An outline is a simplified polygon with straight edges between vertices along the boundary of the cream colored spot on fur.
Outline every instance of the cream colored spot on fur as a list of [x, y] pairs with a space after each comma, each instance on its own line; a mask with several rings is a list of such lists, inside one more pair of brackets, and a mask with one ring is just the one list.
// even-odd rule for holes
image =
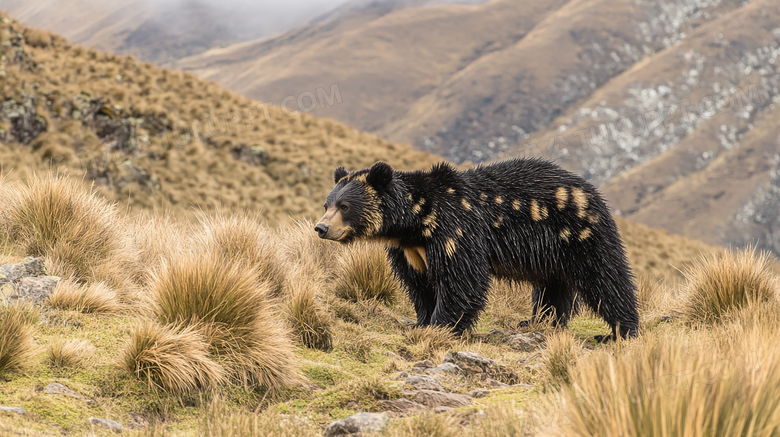
[[461, 228], [456, 228], [455, 232], [458, 237], [462, 237], [463, 236], [463, 232], [462, 232]]
[[484, 193], [480, 193], [480, 200], [484, 201], [487, 200], [488, 195]]
[[560, 238], [567, 242], [569, 241], [569, 237], [571, 236], [571, 231], [567, 228], [563, 228], [560, 232]]
[[588, 227], [581, 232], [579, 236], [579, 240], [584, 240], [590, 237], [592, 233], [590, 229]]
[[455, 241], [451, 238], [446, 241], [445, 246], [445, 251], [449, 258], [453, 257], [456, 252], [456, 245]]
[[513, 209], [515, 210], [519, 210], [521, 206], [521, 204], [519, 200], [513, 200], [512, 205]]
[[560, 187], [556, 190], [557, 208], [562, 211], [565, 207], [568, 200], [568, 192], [566, 188], [564, 187]]
[[452, 194], [455, 193], [455, 189], [451, 188], [448, 188], [447, 190], [447, 194], [448, 193]]
[[599, 221], [599, 217], [594, 213], [592, 213], [587, 216], [587, 221], [592, 224], [597, 224]]
[[539, 204], [536, 200], [532, 200], [531, 205], [531, 216], [534, 221], [539, 221], [544, 219], [548, 217], [548, 212], [546, 206]]
[[462, 200], [462, 204], [465, 209], [469, 211], [473, 208], [472, 207], [470, 203], [464, 198]]
[[438, 227], [437, 218], [437, 214], [435, 210], [432, 210], [429, 215], [428, 215], [422, 219], [422, 223], [424, 227], [422, 234], [427, 238], [429, 238], [433, 235], [433, 231]]
[[504, 219], [504, 215], [500, 215], [493, 224], [494, 227], [498, 228], [501, 226]]
[[587, 211], [589, 201], [588, 200], [588, 195], [582, 189], [578, 188], [574, 188], [572, 191], [572, 199], [577, 209], [577, 217], [581, 219], [585, 218], [587, 214], [586, 209]]
[[404, 249], [404, 254], [408, 264], [414, 269], [422, 273], [427, 271], [427, 263], [425, 251], [425, 247], [418, 247], [408, 248]]
[[406, 198], [411, 201], [412, 199], [413, 201], [413, 197], [411, 193], [407, 193]]
[[415, 214], [419, 214], [421, 211], [422, 207], [425, 203], [427, 201], [423, 198], [420, 198], [420, 199], [417, 204], [416, 203], [413, 207], [413, 211]]
[[497, 196], [495, 199], [495, 203], [497, 204], [501, 204], [503, 203], [503, 199], [502, 196]]

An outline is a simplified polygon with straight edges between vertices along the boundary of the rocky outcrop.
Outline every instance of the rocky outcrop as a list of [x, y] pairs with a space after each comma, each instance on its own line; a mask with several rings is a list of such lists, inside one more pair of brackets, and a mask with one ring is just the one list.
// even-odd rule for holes
[[389, 422], [389, 416], [384, 413], [372, 413], [362, 412], [332, 423], [325, 429], [324, 437], [360, 437], [383, 431], [387, 426]]
[[40, 258], [29, 257], [16, 264], [8, 264], [0, 266], [0, 301], [9, 304], [19, 301], [24, 301], [38, 305], [44, 303], [62, 278], [55, 276], [49, 276], [45, 269], [44, 260]]

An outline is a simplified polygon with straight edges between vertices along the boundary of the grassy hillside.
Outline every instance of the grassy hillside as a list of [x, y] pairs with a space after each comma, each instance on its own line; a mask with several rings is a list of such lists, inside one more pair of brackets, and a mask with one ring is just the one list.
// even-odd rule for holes
[[190, 208], [239, 207], [259, 212], [266, 220], [287, 220], [290, 216], [313, 215], [321, 209], [320, 202], [332, 187], [331, 171], [341, 164], [351, 169], [368, 167], [377, 160], [386, 160], [399, 169], [423, 168], [439, 160], [436, 156], [412, 150], [408, 145], [393, 144], [340, 123], [303, 114], [290, 117], [275, 107], [267, 108], [213, 84], [198, 79], [191, 74], [169, 71], [126, 57], [88, 50], [49, 33], [24, 27], [3, 14], [0, 25], [0, 50], [3, 56], [0, 120], [0, 161], [9, 179], [25, 179], [31, 170], [64, 172], [96, 183], [107, 196], [133, 208], [170, 208], [187, 212]]

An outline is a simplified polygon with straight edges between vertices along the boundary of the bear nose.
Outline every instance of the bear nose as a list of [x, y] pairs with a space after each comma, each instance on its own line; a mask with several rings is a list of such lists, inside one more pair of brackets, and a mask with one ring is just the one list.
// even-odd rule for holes
[[320, 238], [325, 238], [326, 234], [328, 233], [329, 227], [323, 224], [320, 224], [316, 225], [315, 229], [318, 233]]

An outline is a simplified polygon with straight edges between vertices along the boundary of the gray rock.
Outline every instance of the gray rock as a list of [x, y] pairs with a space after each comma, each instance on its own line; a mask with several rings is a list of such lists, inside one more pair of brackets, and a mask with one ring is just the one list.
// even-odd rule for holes
[[419, 390], [414, 397], [414, 401], [430, 408], [443, 407], [441, 406], [455, 408], [471, 405], [471, 397], [467, 395], [452, 393], [447, 393], [429, 390]]
[[432, 368], [436, 366], [431, 360], [424, 360], [424, 361], [416, 363], [413, 367], [420, 368]]
[[361, 437], [368, 433], [377, 433], [382, 431], [386, 428], [389, 421], [389, 416], [385, 413], [370, 413], [362, 412], [332, 423], [325, 429], [324, 437]]
[[437, 414], [444, 413], [450, 411], [454, 410], [453, 409], [452, 407], [441, 406], [433, 409], [434, 413]]
[[444, 387], [442, 386], [435, 380], [432, 377], [423, 375], [414, 375], [408, 377], [405, 382], [407, 384], [418, 390], [427, 390], [442, 391], [446, 391]]
[[23, 408], [19, 407], [12, 407], [0, 406], [0, 412], [17, 413], [15, 414], [26, 415], [27, 411]]
[[489, 384], [491, 387], [498, 388], [503, 388], [510, 387], [510, 385], [496, 380], [491, 378], [487, 378], [485, 382]]
[[96, 404], [96, 401], [86, 396], [80, 394], [72, 390], [63, 384], [54, 382], [49, 384], [44, 388], [44, 392], [48, 394], [62, 395], [75, 398], [81, 400], [90, 405]]
[[46, 276], [44, 277], [26, 277], [21, 279], [19, 283], [15, 285], [13, 292], [3, 297], [9, 301], [24, 300], [36, 304], [41, 304], [46, 301], [61, 279], [55, 276]]
[[389, 359], [393, 359], [404, 362], [406, 361], [403, 357], [391, 351], [387, 351], [386, 354], [387, 355]]
[[489, 390], [483, 389], [474, 389], [469, 392], [469, 395], [473, 398], [480, 398], [485, 397], [488, 393], [489, 395]]
[[426, 368], [424, 372], [428, 374], [449, 373], [455, 374], [462, 373], [462, 369], [457, 365], [453, 363], [444, 363], [434, 368], [427, 369]]
[[123, 426], [119, 423], [113, 420], [109, 419], [105, 419], [90, 417], [89, 420], [93, 425], [99, 426], [110, 430], [116, 433], [121, 433], [123, 430]]
[[659, 320], [662, 322], [664, 322], [668, 321], [672, 319], [672, 316], [666, 315], [661, 315]]
[[16, 264], [10, 264], [0, 265], [0, 283], [10, 283], [17, 282], [24, 277], [38, 277], [47, 275], [43, 258], [28, 257]]
[[413, 414], [420, 410], [427, 408], [423, 405], [405, 398], [401, 398], [396, 400], [382, 400], [378, 402], [383, 405], [385, 410], [392, 413], [396, 416], [400, 416], [401, 417]]
[[543, 346], [546, 340], [545, 336], [538, 332], [532, 332], [530, 333], [520, 333], [508, 337], [507, 341], [513, 349], [524, 352], [530, 352]]
[[486, 373], [493, 366], [494, 362], [475, 353], [471, 352], [447, 352], [444, 359], [444, 363], [452, 363], [457, 365], [465, 372], [470, 374], [475, 373]]
[[406, 371], [403, 371], [399, 373], [399, 375], [395, 378], [393, 379], [397, 380], [405, 380], [409, 377], [410, 373]]
[[399, 318], [398, 320], [400, 324], [408, 326], [412, 326], [416, 325], [416, 321], [406, 318]]

